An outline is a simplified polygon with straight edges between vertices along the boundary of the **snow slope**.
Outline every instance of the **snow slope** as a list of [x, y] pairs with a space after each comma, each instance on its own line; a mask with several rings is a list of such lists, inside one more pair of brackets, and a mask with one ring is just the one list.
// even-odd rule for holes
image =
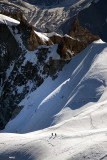
[[0, 24], [5, 24], [9, 26], [16, 26], [20, 24], [20, 22], [14, 19], [4, 15], [0, 14]]
[[[27, 96], [19, 105], [23, 105], [24, 108], [15, 119], [11, 120], [7, 125], [5, 129], [0, 135], [0, 158], [3, 159], [14, 158], [18, 160], [24, 160], [28, 159], [33, 160], [50, 160], [48, 159], [57, 160], [63, 160], [67, 159], [72, 160], [89, 160], [87, 159], [96, 160], [107, 160], [107, 63], [106, 65], [107, 57], [107, 44], [100, 40], [95, 42], [90, 45], [82, 52], [78, 55], [72, 59], [70, 63], [66, 65], [60, 73], [57, 79], [56, 78], [53, 82], [49, 76], [44, 82], [38, 89]], [[56, 137], [51, 135], [51, 133], [57, 133]], [[27, 132], [31, 132], [26, 134], [18, 134], [21, 133], [25, 133]]]
[[46, 35], [45, 37], [45, 34], [43, 34], [40, 32], [35, 31], [36, 34], [40, 37], [42, 37], [40, 38], [44, 41], [49, 41], [49, 39]]
[[[25, 132], [34, 131], [36, 130], [45, 128], [63, 121], [64, 120], [68, 119], [75, 115], [82, 110], [88, 106], [92, 105], [99, 100], [103, 93], [107, 85], [107, 67], [106, 63], [107, 55], [107, 44], [100, 40], [93, 43], [88, 47], [80, 54], [73, 58], [69, 64], [65, 66], [62, 72], [61, 72], [56, 80], [52, 81], [50, 77], [46, 79], [44, 83], [35, 91], [26, 97], [19, 105], [23, 105], [25, 107], [22, 111], [14, 120], [10, 121], [6, 127], [5, 131], [14, 132], [17, 130], [22, 133]], [[43, 117], [45, 118], [40, 118]]]
[[[102, 130], [95, 132], [90, 132], [87, 134], [79, 132], [78, 133], [78, 134], [73, 135], [72, 131], [68, 134], [65, 130], [60, 130], [60, 133], [56, 130], [50, 129], [47, 130], [39, 131], [28, 134], [22, 134], [24, 135], [16, 134], [11, 134], [1, 133], [0, 138], [0, 156], [1, 160], [3, 159], [8, 160], [8, 159], [25, 160], [43, 160], [41, 159], [47, 160], [51, 160], [49, 159], [56, 160], [61, 160], [59, 159], [66, 160], [90, 160], [88, 159], [95, 160], [102, 160], [100, 159], [106, 160], [107, 158], [107, 130]], [[57, 137], [53, 136], [52, 138], [51, 133], [53, 132], [58, 132]], [[4, 139], [2, 138], [5, 137]]]

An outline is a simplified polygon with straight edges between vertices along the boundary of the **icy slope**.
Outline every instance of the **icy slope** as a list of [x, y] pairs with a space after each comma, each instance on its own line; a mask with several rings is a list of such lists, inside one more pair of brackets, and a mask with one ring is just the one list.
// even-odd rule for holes
[[72, 59], [72, 61], [67, 65], [64, 68], [56, 80], [52, 81], [51, 82], [51, 78], [47, 78], [43, 84], [35, 91], [27, 96], [20, 104], [20, 105], [24, 106], [24, 108], [16, 118], [9, 122], [7, 126], [6, 127], [5, 131], [10, 132], [16, 132], [16, 129], [19, 133], [26, 132], [34, 131], [40, 129], [41, 129], [57, 124], [75, 116], [80, 113], [81, 113], [81, 111], [97, 102], [99, 102], [99, 100], [103, 93], [107, 85], [107, 67], [106, 63], [107, 57], [107, 44], [100, 40], [93, 43], [82, 52], [78, 55]]

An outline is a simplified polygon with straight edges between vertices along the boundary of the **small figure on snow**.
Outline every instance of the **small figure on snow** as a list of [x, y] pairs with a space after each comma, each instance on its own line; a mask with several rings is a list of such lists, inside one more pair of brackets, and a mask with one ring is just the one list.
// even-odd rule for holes
[[57, 136], [56, 132], [55, 134], [55, 138]]
[[53, 132], [52, 135], [53, 137]]

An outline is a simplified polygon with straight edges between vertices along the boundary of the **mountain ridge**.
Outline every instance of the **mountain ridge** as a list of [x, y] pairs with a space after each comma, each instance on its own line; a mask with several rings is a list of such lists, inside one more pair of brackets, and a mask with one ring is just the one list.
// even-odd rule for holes
[[[49, 77], [43, 85], [39, 88], [30, 95], [23, 100], [18, 106], [26, 104], [25, 105], [25, 109], [24, 107], [23, 112], [18, 115], [14, 120], [9, 122], [5, 131], [13, 132], [18, 129], [18, 125], [21, 130], [22, 127], [22, 131], [20, 130], [23, 134], [25, 127], [25, 133], [28, 132], [49, 127], [53, 124], [53, 125], [57, 124], [59, 119], [61, 122], [61, 118], [62, 116], [62, 121], [68, 119], [72, 114], [75, 115], [77, 111], [75, 110], [81, 110], [81, 107], [87, 105], [91, 100], [91, 103], [98, 102], [105, 89], [107, 84], [106, 79], [106, 71], [104, 68], [104, 72], [100, 71], [102, 67], [106, 68], [106, 66], [104, 63], [99, 71], [99, 67], [96, 68], [96, 66], [101, 66], [102, 60], [100, 63], [100, 57], [105, 57], [104, 55], [99, 53], [104, 53], [106, 56], [106, 50], [107, 44], [100, 40], [95, 42], [89, 46], [82, 52], [78, 56], [74, 57], [72, 61], [64, 67], [63, 71], [60, 73], [57, 79], [51, 82]], [[26, 114], [28, 115], [30, 112], [29, 118], [32, 117], [31, 120], [25, 121], [24, 126], [20, 127], [21, 119], [20, 117], [26, 117], [27, 119]], [[46, 90], [47, 84], [51, 84], [49, 85], [47, 91], [42, 93], [44, 98], [42, 98], [42, 94], [40, 97], [41, 92], [38, 90]], [[68, 79], [64, 77], [66, 77], [65, 71], [69, 71], [67, 75]], [[45, 117], [40, 121], [39, 122], [39, 117]], [[37, 97], [38, 100], [34, 100], [33, 97]], [[86, 95], [85, 87], [87, 87], [87, 93]], [[54, 88], [52, 92], [51, 90], [52, 90], [51, 86], [55, 87]], [[14, 126], [15, 128], [10, 127], [10, 126]], [[72, 71], [70, 71], [70, 68], [72, 68]], [[77, 61], [78, 63], [79, 61], [79, 67], [78, 65]], [[78, 107], [74, 106], [77, 105]], [[96, 63], [99, 62], [99, 64]], [[87, 54], [85, 53], [88, 52]], [[50, 94], [48, 93], [51, 92]]]
[[[0, 6], [2, 9], [7, 7], [7, 11], [11, 9], [13, 10], [11, 16], [15, 13], [16, 17], [19, 21], [4, 15], [0, 13], [0, 66], [0, 74], [1, 78], [0, 95], [1, 93], [0, 106], [0, 160], [14, 159], [19, 160], [43, 160], [63, 160], [70, 159], [75, 160], [79, 159], [86, 160], [103, 160], [107, 160], [107, 62], [107, 43], [101, 40], [99, 36], [94, 36], [85, 28], [80, 25], [78, 18], [70, 26], [69, 34], [61, 35], [55, 32], [39, 32], [35, 27], [28, 23], [25, 17], [18, 11], [21, 11], [26, 7], [25, 11], [30, 20], [33, 9], [37, 9], [39, 13], [38, 16], [43, 14], [44, 12], [37, 7], [24, 2], [21, 7], [22, 1], [15, 1], [9, 5], [8, 1], [0, 5]], [[100, 4], [101, 0], [94, 0], [94, 6]], [[77, 13], [80, 6], [76, 5], [75, 8], [77, 12], [73, 11], [72, 13]], [[88, 8], [91, 6], [90, 2], [83, 5]], [[50, 10], [48, 5], [46, 16], [47, 18]], [[57, 10], [62, 11], [58, 8], [53, 10]], [[27, 13], [30, 9], [32, 12]], [[20, 6], [20, 10], [16, 7]]]
[[[19, 112], [23, 107], [17, 109], [18, 104], [26, 95], [39, 87], [44, 81], [48, 76], [51, 76], [52, 80], [56, 79], [58, 75], [58, 72], [62, 70], [63, 66], [69, 62], [73, 56], [79, 53], [92, 42], [100, 38], [98, 36], [94, 36], [86, 30], [86, 32], [78, 23], [78, 27], [82, 29], [82, 32], [85, 32], [85, 34], [79, 37], [77, 36], [81, 34], [78, 29], [72, 30], [73, 35], [74, 37], [69, 37], [71, 36], [65, 35], [64, 37], [55, 33], [42, 33], [35, 31], [33, 26], [31, 25], [17, 12], [16, 17], [18, 19], [20, 19], [20, 22], [6, 16], [0, 13], [0, 26], [2, 31], [1, 44], [2, 47], [0, 51], [0, 58], [2, 62], [1, 65], [1, 93], [1, 106], [2, 112], [0, 118], [1, 129], [3, 129], [10, 118], [15, 116], [15, 113]], [[75, 28], [77, 24], [75, 22], [74, 24]], [[82, 42], [80, 37], [83, 37]], [[75, 39], [75, 33], [77, 37]], [[90, 39], [88, 38], [90, 34]], [[12, 47], [13, 45], [14, 43], [14, 47]], [[15, 15], [9, 15], [14, 16]]]

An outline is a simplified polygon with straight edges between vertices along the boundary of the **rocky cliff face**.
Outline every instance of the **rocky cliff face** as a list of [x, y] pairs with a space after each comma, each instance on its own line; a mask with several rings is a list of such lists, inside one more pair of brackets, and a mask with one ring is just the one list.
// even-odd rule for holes
[[12, 60], [13, 60], [20, 55], [21, 49], [19, 46], [19, 45], [12, 34], [11, 33], [8, 27], [6, 27], [8, 26], [4, 24], [0, 24], [0, 59], [2, 59], [0, 65], [0, 69], [4, 71], [8, 68], [6, 67], [9, 66]]
[[70, 36], [74, 39], [81, 42], [81, 46], [83, 44], [85, 48], [87, 46], [94, 41], [100, 39], [100, 37], [95, 35], [92, 35], [90, 31], [86, 28], [84, 28], [80, 25], [79, 20], [77, 17], [72, 24], [70, 32]]
[[99, 35], [103, 41], [107, 42], [107, 21], [106, 23], [107, 15], [106, 17], [107, 13], [107, 2], [106, 0], [102, 0], [96, 1], [97, 0], [92, 0], [92, 2], [84, 8], [78, 12], [78, 14], [73, 14], [73, 11], [71, 7], [71, 9], [69, 17], [67, 21], [60, 25], [59, 29], [64, 31], [62, 32], [68, 34], [70, 29], [70, 26], [76, 17], [78, 15], [79, 20], [81, 25], [82, 26], [86, 28], [90, 31], [91, 31], [91, 33], [95, 35]]
[[73, 39], [73, 49], [75, 54], [78, 54], [79, 53], [84, 49], [91, 43], [96, 40], [99, 40], [100, 38], [99, 36], [93, 35], [91, 33], [87, 28], [83, 28], [80, 24], [78, 18], [76, 18], [72, 24], [70, 32], [70, 35]]
[[[46, 31], [46, 28], [52, 31], [54, 31], [65, 34], [68, 34], [70, 29], [71, 24], [77, 15], [78, 15], [80, 23], [82, 26], [88, 28], [93, 34], [98, 35], [100, 36], [103, 41], [107, 42], [107, 25], [106, 21], [107, 17], [107, 0], [98, 0], [100, 1], [92, 0], [79, 0], [75, 1], [69, 0], [60, 1], [38, 0], [16, 0], [0, 0], [0, 10], [8, 11], [9, 12], [13, 12], [17, 10], [17, 8], [23, 12], [28, 21], [33, 25], [40, 31]], [[42, 6], [38, 6], [38, 4], [41, 5], [42, 3]], [[48, 4], [50, 7], [45, 6]], [[36, 5], [30, 5], [32, 4], [30, 3], [34, 4]], [[27, 2], [29, 3], [25, 3], [25, 1]]]
[[25, 22], [21, 21], [19, 26], [17, 27], [18, 31], [21, 35], [22, 40], [24, 45], [28, 51], [33, 51], [37, 49], [37, 47], [41, 46], [42, 45], [52, 45], [53, 44], [50, 40], [46, 42], [43, 41], [34, 31], [34, 27], [31, 25], [26, 21]]
[[[4, 23], [0, 23], [0, 77], [1, 82], [0, 89], [0, 129], [3, 129], [6, 124], [9, 120], [10, 118], [14, 117], [14, 113], [16, 113], [17, 107], [19, 102], [24, 98], [26, 94], [34, 90], [42, 84], [44, 80], [49, 74], [49, 68], [46, 73], [42, 73], [45, 63], [48, 63], [47, 60], [48, 57], [51, 52], [52, 48], [50, 45], [53, 44], [50, 40], [45, 42], [34, 32], [34, 28], [26, 22], [21, 22], [20, 24], [16, 26], [10, 25], [10, 26]], [[4, 22], [8, 23], [8, 19]], [[19, 107], [18, 112], [20, 109]]]
[[[18, 8], [24, 15], [30, 24], [32, 24], [38, 31], [42, 31], [45, 32], [47, 28], [48, 29], [51, 31], [54, 31], [58, 33], [62, 33], [63, 32], [68, 34], [69, 26], [71, 25], [67, 25], [64, 27], [60, 28], [60, 26], [66, 22], [72, 16], [76, 15], [85, 7], [93, 0], [78, 0], [74, 1], [70, 0], [31, 0], [33, 1], [29, 0], [0, 0], [0, 10], [11, 12], [15, 12], [17, 9]], [[34, 4], [36, 5], [31, 5], [31, 3]], [[63, 31], [66, 30], [66, 32]], [[29, 3], [26, 3], [27, 2]]]
[[80, 24], [78, 18], [77, 18], [73, 21], [69, 35], [68, 37], [68, 35], [62, 36], [54, 35], [50, 37], [50, 38], [54, 44], [59, 43], [58, 48], [57, 52], [58, 52], [61, 58], [66, 59], [70, 58], [75, 55], [79, 53], [84, 49], [91, 43], [96, 40], [100, 39], [100, 37], [95, 35], [92, 35], [87, 28], [83, 28]]
[[10, 13], [5, 11], [4, 13], [2, 10], [1, 14], [5, 15], [20, 21], [20, 23], [17, 27], [13, 26], [12, 28], [14, 35], [17, 29], [17, 33], [21, 35], [21, 39], [22, 39], [24, 45], [28, 51], [35, 51], [33, 50], [37, 49], [38, 46], [43, 45], [51, 45], [53, 44], [51, 40], [45, 41], [45, 42], [35, 33], [34, 28], [31, 24], [29, 24], [25, 18], [24, 18], [22, 13], [18, 10], [16, 12]]
[[8, 69], [10, 65], [12, 67], [11, 65], [14, 60], [15, 62], [17, 58], [21, 55], [22, 51], [22, 50], [7, 26], [8, 25], [2, 24], [0, 24], [0, 63], [1, 85], [1, 90], [0, 97], [1, 95], [0, 104], [0, 128], [1, 130], [10, 118], [11, 116], [12, 108], [10, 106], [14, 97], [10, 97], [13, 95], [11, 93], [12, 89], [10, 85], [11, 82], [8, 79], [9, 74], [10, 74]]

